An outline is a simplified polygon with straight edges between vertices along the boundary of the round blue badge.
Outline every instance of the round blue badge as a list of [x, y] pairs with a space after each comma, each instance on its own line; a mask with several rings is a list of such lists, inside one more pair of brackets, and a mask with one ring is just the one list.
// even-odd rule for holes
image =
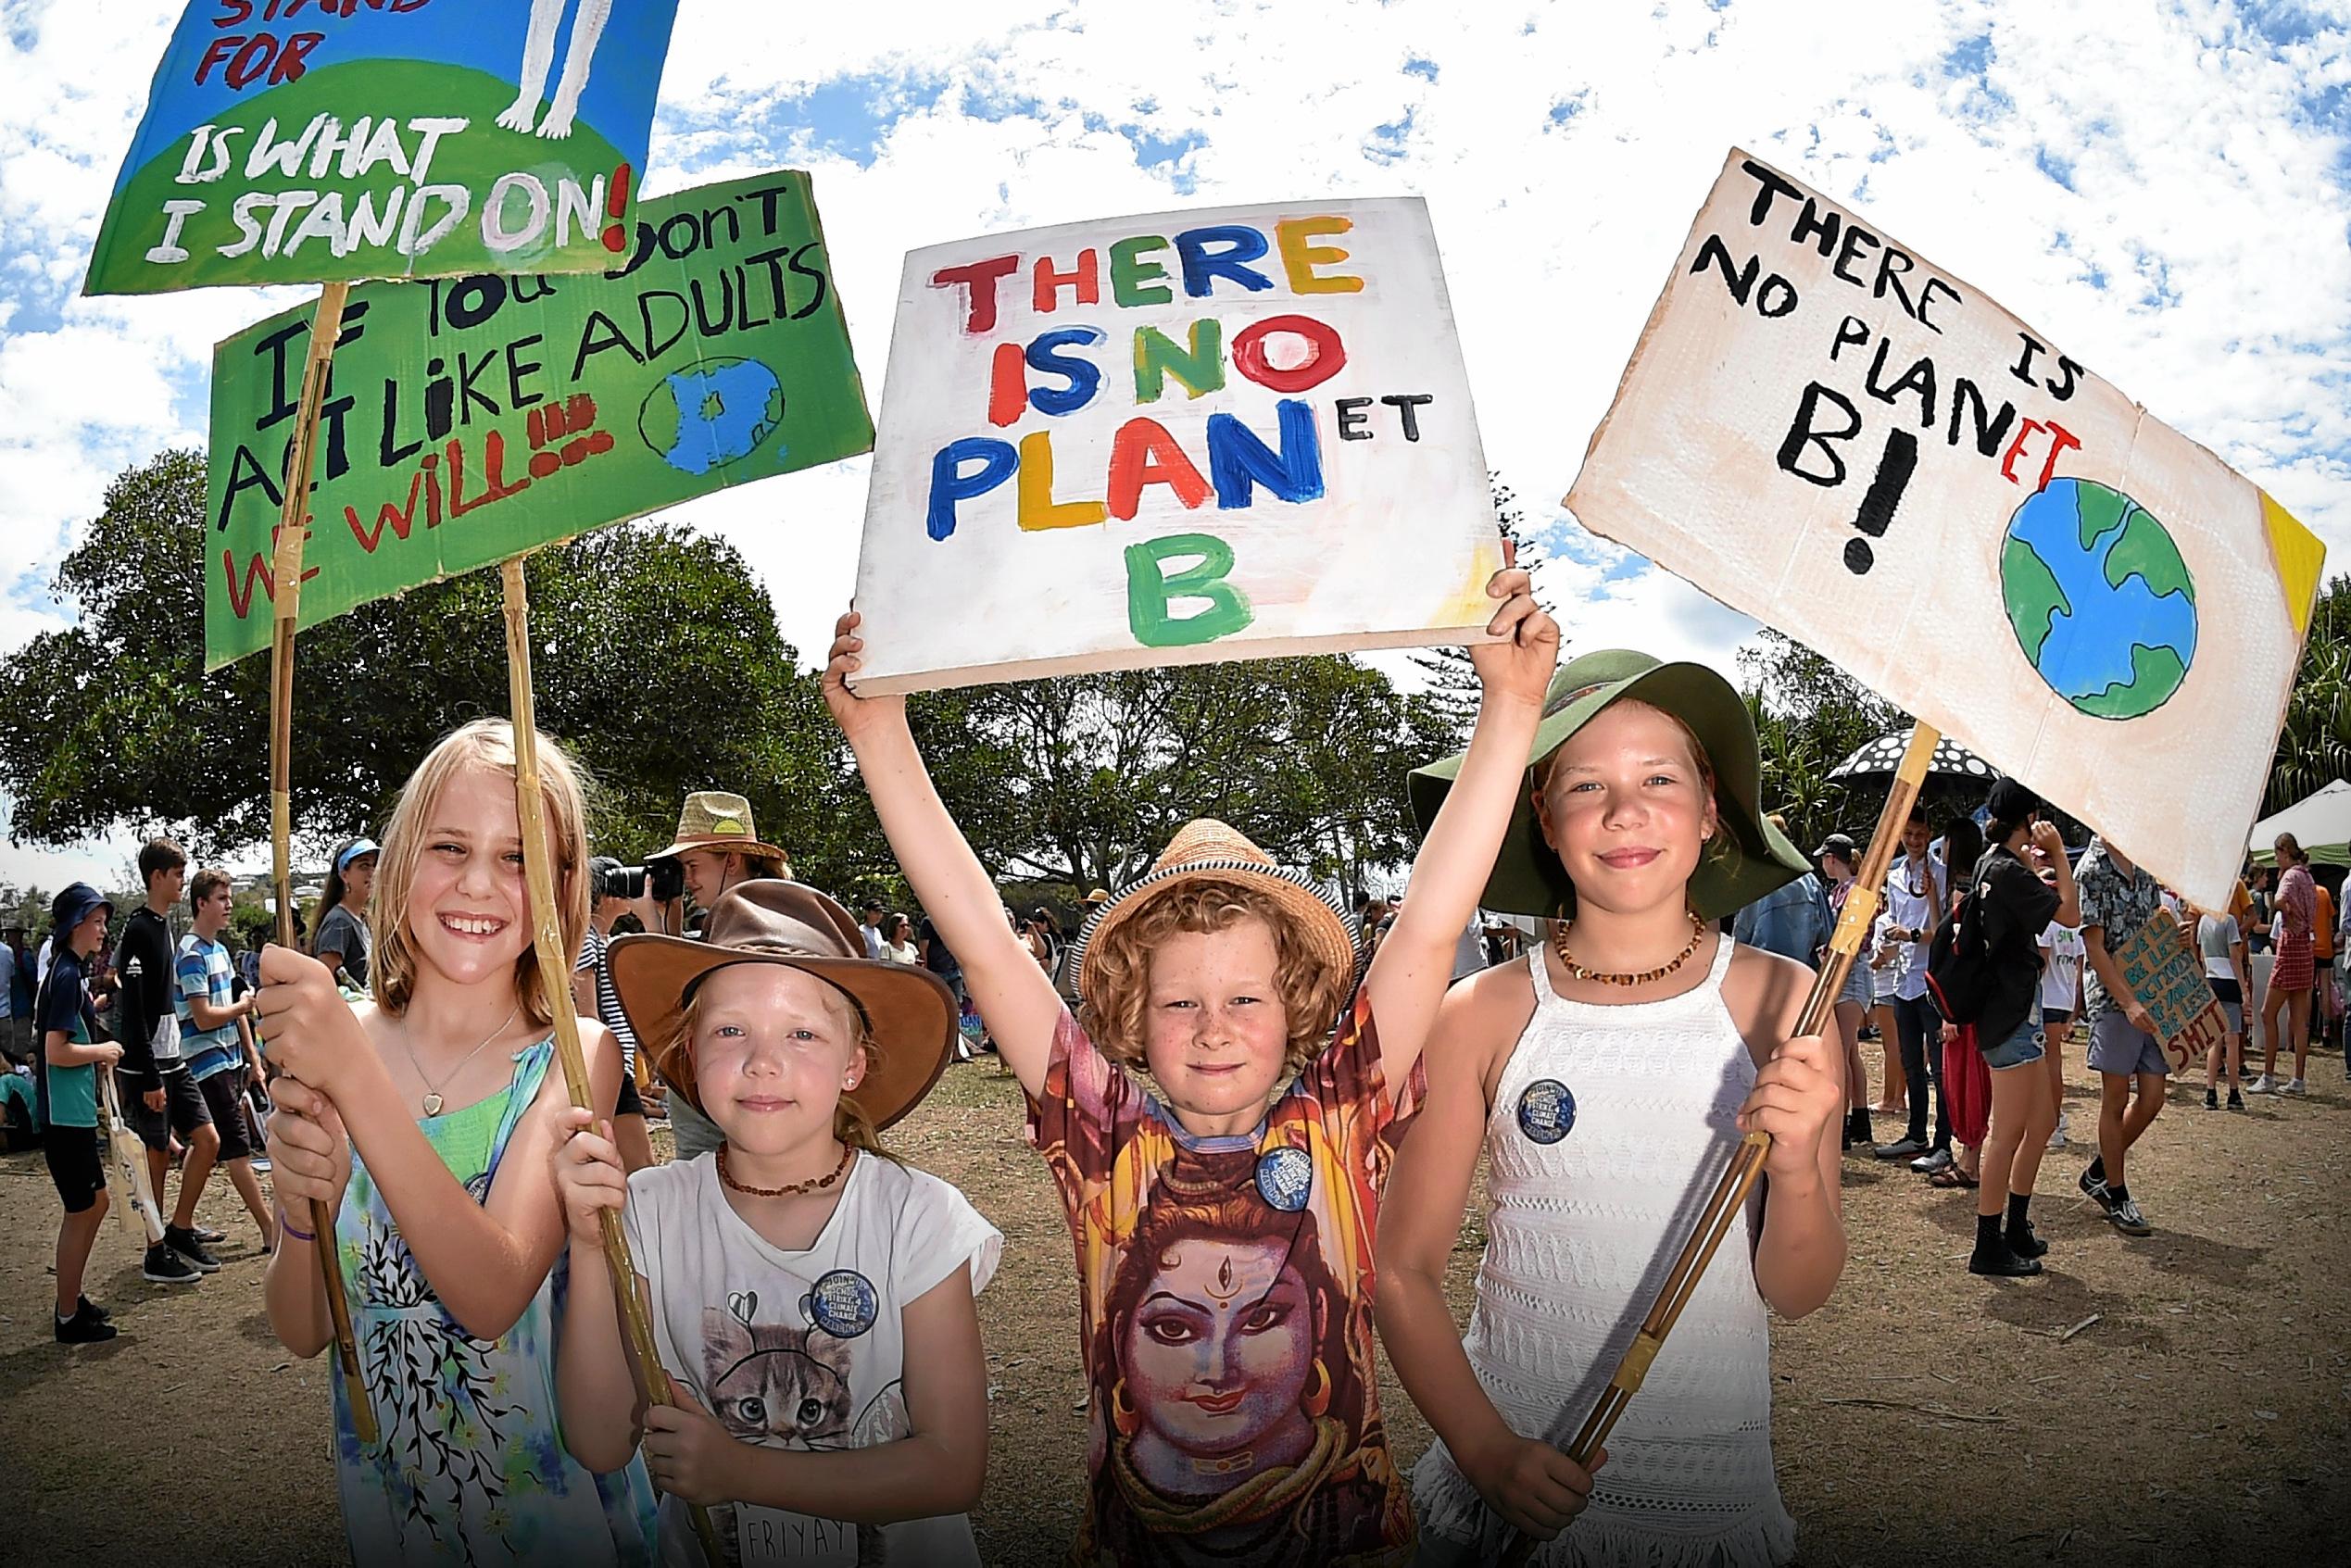
[[848, 1339], [862, 1336], [874, 1327], [878, 1316], [878, 1295], [873, 1285], [862, 1275], [851, 1270], [834, 1270], [821, 1276], [799, 1305], [811, 1323], [836, 1338]]
[[1572, 1092], [1558, 1080], [1544, 1079], [1529, 1085], [1522, 1094], [1516, 1110], [1516, 1119], [1523, 1134], [1537, 1144], [1551, 1145], [1560, 1141], [1572, 1130], [1576, 1116], [1576, 1103]]
[[1285, 1146], [1266, 1151], [1256, 1163], [1254, 1177], [1257, 1189], [1265, 1202], [1279, 1211], [1294, 1213], [1305, 1209], [1312, 1190], [1312, 1160], [1306, 1149], [1294, 1146]]

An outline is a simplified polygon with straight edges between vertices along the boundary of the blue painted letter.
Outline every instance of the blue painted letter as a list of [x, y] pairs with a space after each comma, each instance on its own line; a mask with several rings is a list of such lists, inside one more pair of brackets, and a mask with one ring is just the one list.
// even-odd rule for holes
[[[1005, 482], [1017, 469], [1017, 452], [1010, 443], [987, 437], [966, 437], [949, 444], [934, 456], [926, 523], [928, 537], [943, 541], [952, 534], [957, 524], [956, 508], [959, 501], [981, 495]], [[960, 470], [963, 462], [975, 459], [982, 465], [969, 475]]]
[[[1213, 279], [1222, 276], [1239, 284], [1245, 291], [1257, 292], [1273, 288], [1271, 279], [1244, 264], [1267, 255], [1268, 243], [1263, 232], [1242, 225], [1218, 225], [1180, 232], [1176, 237], [1186, 295], [1195, 297], [1210, 296]], [[1223, 247], [1211, 252], [1211, 245]]]
[[1028, 400], [1038, 412], [1052, 416], [1065, 415], [1084, 407], [1094, 398], [1101, 380], [1100, 369], [1090, 360], [1056, 352], [1064, 347], [1080, 345], [1090, 345], [1103, 341], [1104, 333], [1094, 327], [1075, 327], [1041, 333], [1026, 346], [1026, 363], [1038, 371], [1063, 376], [1070, 383], [1063, 389], [1031, 388]]
[[1263, 484], [1282, 500], [1299, 503], [1321, 497], [1325, 491], [1320, 467], [1318, 433], [1311, 406], [1303, 400], [1285, 398], [1277, 403], [1280, 448], [1278, 454], [1267, 447], [1256, 433], [1229, 413], [1214, 413], [1208, 418], [1206, 436], [1211, 473], [1220, 509], [1245, 508], [1252, 503], [1252, 482]]

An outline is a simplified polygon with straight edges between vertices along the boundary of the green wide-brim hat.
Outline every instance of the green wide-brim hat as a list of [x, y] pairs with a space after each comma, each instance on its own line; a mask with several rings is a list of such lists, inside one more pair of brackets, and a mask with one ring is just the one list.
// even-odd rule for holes
[[[1691, 907], [1704, 920], [1719, 920], [1813, 869], [1793, 845], [1766, 821], [1760, 808], [1761, 762], [1754, 727], [1744, 700], [1721, 675], [1700, 664], [1664, 661], [1631, 650], [1603, 650], [1580, 656], [1557, 671], [1551, 683], [1528, 761], [1528, 772], [1603, 709], [1621, 698], [1635, 698], [1677, 717], [1698, 737], [1714, 772], [1718, 820], [1730, 833], [1727, 852], [1708, 847], [1688, 884]], [[1533, 805], [1531, 775], [1522, 789], [1480, 904], [1490, 910], [1549, 918], [1573, 915], [1577, 897], [1565, 867], [1542, 837]], [[1452, 785], [1466, 753], [1452, 756], [1409, 774], [1408, 795], [1424, 837]]]

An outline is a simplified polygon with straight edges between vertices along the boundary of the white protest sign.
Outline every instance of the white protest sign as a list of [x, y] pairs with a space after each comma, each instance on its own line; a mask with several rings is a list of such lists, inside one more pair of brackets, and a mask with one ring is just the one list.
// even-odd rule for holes
[[1734, 148], [1694, 226], [1565, 503], [1582, 523], [1833, 659], [1863, 683], [2096, 828], [2169, 884], [2207, 907], [2224, 906], [2260, 798], [2320, 578], [2323, 546], [2272, 499], [1970, 286], [1779, 171]]
[[1155, 665], [1483, 640], [1489, 577], [1502, 564], [1482, 452], [1427, 207], [1415, 198], [1266, 205], [1099, 220], [931, 246], [907, 256], [882, 404], [856, 591], [865, 645], [859, 689], [880, 693]]

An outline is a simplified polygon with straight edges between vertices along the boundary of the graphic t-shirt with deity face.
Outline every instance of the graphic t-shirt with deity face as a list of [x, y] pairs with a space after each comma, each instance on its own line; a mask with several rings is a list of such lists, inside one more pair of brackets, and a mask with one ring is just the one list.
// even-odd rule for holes
[[1389, 1102], [1368, 1000], [1360, 993], [1332, 1041], [1274, 1103], [1254, 1134], [1196, 1138], [1127, 1072], [1104, 1057], [1068, 1012], [1061, 1018], [1041, 1098], [1029, 1105], [1029, 1135], [1055, 1174], [1075, 1248], [1081, 1299], [1081, 1348], [1089, 1386], [1089, 1478], [1074, 1562], [1159, 1565], [1389, 1563], [1410, 1559], [1414, 1537], [1407, 1484], [1394, 1467], [1378, 1406], [1372, 1322], [1376, 1205], [1394, 1153], [1388, 1135], [1414, 1110], [1426, 1079], [1418, 1066]]
[[[860, 1152], [832, 1216], [810, 1248], [787, 1252], [764, 1240], [727, 1204], [711, 1156], [641, 1170], [631, 1176], [624, 1220], [634, 1255], [649, 1281], [655, 1337], [664, 1367], [736, 1438], [764, 1447], [815, 1451], [871, 1447], [910, 1436], [901, 1311], [968, 1262], [975, 1296], [996, 1272], [1003, 1239], [956, 1188], [932, 1175]], [[891, 1524], [863, 1540], [872, 1528], [744, 1503], [710, 1511], [729, 1565], [904, 1563], [979, 1564], [969, 1520], [961, 1515]], [[699, 1568], [702, 1559], [683, 1503], [665, 1496], [660, 1524], [661, 1561], [681, 1568]]]

